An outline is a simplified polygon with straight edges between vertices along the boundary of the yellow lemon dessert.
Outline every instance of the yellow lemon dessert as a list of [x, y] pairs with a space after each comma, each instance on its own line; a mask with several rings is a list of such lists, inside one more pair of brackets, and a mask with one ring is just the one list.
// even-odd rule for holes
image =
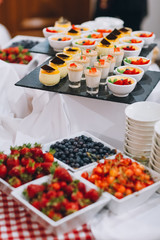
[[65, 54], [69, 54], [70, 55], [74, 58], [77, 56], [81, 55], [81, 49], [77, 47], [65, 47], [63, 51]]
[[39, 80], [43, 85], [48, 86], [53, 86], [59, 83], [60, 79], [60, 73], [58, 69], [56, 68], [52, 68], [52, 67], [47, 65], [43, 65], [40, 70], [39, 76]]
[[112, 49], [113, 49], [114, 45], [112, 44], [104, 38], [103, 38], [100, 43], [96, 46], [96, 50], [98, 54], [99, 57], [102, 56], [110, 54]]
[[67, 66], [73, 59], [73, 56], [68, 54], [62, 53], [58, 53], [55, 55], [61, 59], [66, 62]]
[[60, 72], [60, 77], [61, 79], [67, 76], [67, 66], [64, 60], [63, 60], [56, 56], [56, 57], [53, 58], [49, 63], [50, 66], [54, 68], [58, 68], [58, 69]]

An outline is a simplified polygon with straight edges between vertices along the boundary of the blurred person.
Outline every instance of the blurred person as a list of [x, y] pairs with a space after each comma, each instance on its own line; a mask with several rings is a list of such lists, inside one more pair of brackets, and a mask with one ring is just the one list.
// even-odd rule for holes
[[[1, 49], [3, 45], [7, 43], [11, 38], [11, 36], [7, 29], [4, 25], [0, 24], [0, 49]], [[1, 5], [2, 3], [3, 5], [3, 1], [5, 0], [0, 0], [0, 7]]]
[[117, 17], [123, 20], [126, 27], [129, 27], [133, 29], [134, 30], [140, 30], [141, 24], [144, 18], [147, 14], [147, 0], [97, 0], [97, 2], [95, 14], [94, 18], [101, 16]]

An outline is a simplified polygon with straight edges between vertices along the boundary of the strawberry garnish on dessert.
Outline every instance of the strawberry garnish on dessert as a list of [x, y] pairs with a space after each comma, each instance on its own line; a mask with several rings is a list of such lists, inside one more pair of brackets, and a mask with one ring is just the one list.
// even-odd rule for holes
[[138, 36], [141, 37], [152, 37], [153, 36], [153, 32], [149, 34], [145, 33], [142, 33]]
[[135, 39], [132, 39], [128, 42], [131, 43], [141, 43], [143, 41]]
[[104, 65], [105, 63], [105, 59], [100, 59], [98, 60], [100, 64], [100, 65]]
[[58, 33], [58, 31], [56, 30], [51, 29], [47, 28], [46, 27], [46, 31], [52, 33]]
[[71, 67], [77, 68], [77, 65], [75, 63], [71, 63], [70, 66]]
[[86, 53], [90, 53], [91, 51], [91, 49], [86, 49]]
[[96, 73], [97, 71], [98, 70], [94, 67], [87, 67], [88, 70], [89, 68], [89, 73]]
[[140, 71], [134, 68], [135, 69], [127, 69], [123, 70], [122, 68], [122, 70], [118, 69], [117, 71], [120, 73], [124, 74], [128, 74], [132, 75], [133, 73], [133, 75], [141, 73], [140, 72]]
[[127, 58], [125, 58], [125, 61], [128, 63], [136, 65], [144, 65], [149, 63], [151, 61], [146, 59], [140, 58], [136, 60], [131, 60]]
[[130, 51], [135, 51], [137, 49], [133, 46], [125, 46], [127, 47], [122, 47], [123, 50]]

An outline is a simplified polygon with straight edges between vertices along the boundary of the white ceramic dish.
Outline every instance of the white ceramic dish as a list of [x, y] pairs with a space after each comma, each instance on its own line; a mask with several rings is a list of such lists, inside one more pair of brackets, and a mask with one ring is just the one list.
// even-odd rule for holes
[[[138, 56], [132, 56], [134, 57], [129, 57], [128, 56], [126, 60], [126, 58], [123, 60], [124, 64], [124, 65], [131, 66], [139, 67], [143, 69], [145, 71], [147, 71], [149, 67], [151, 64], [151, 60], [148, 58], [140, 56], [136, 57]], [[149, 60], [149, 63], [141, 65], [136, 65], [138, 64], [135, 65], [127, 62], [127, 60], [128, 59], [129, 60], [136, 60], [141, 58], [145, 60]]]
[[141, 144], [152, 144], [152, 137], [143, 137], [145, 136], [140, 137], [136, 137], [129, 133], [129, 131], [126, 131], [125, 136], [126, 137], [130, 140], [129, 141], [135, 142]]
[[146, 165], [146, 163], [148, 167], [148, 163], [150, 157], [150, 153], [149, 155], [140, 155], [136, 154], [137, 155], [133, 154], [128, 153], [124, 148], [124, 151], [123, 151], [126, 156], [128, 156], [133, 159], [144, 165]]
[[155, 165], [151, 159], [150, 159], [149, 163], [152, 169], [154, 170], [158, 173], [160, 173], [160, 168]]
[[124, 21], [121, 19], [113, 17], [97, 17], [96, 19], [95, 17], [95, 22], [97, 22], [101, 25], [104, 25], [102, 24], [107, 23], [108, 27], [113, 28], [122, 28], [124, 24]]
[[[94, 40], [94, 41], [100, 42], [103, 39], [103, 33], [101, 38], [94, 38], [94, 37], [91, 37], [92, 34], [99, 36], [101, 34], [98, 32], [83, 33], [81, 36], [82, 38], [89, 39], [89, 40]], [[89, 37], [90, 36], [90, 37]]]
[[154, 130], [152, 127], [151, 129], [145, 128], [137, 128], [130, 125], [126, 123], [126, 129], [138, 134], [145, 136], [153, 136]]
[[[115, 74], [118, 75], [125, 75], [127, 77], [131, 77], [135, 78], [138, 83], [142, 78], [144, 74], [144, 70], [142, 68], [133, 66], [120, 66], [115, 69]], [[139, 73], [137, 74], [127, 74], [119, 72], [120, 71], [126, 70], [127, 69], [131, 70], [135, 69], [139, 71]]]
[[[131, 36], [127, 36], [127, 37], [120, 38], [119, 42], [120, 40], [120, 43], [125, 44], [129, 44], [127, 43], [132, 44], [136, 44], [136, 45], [141, 47], [142, 48], [144, 44], [144, 40], [142, 39], [140, 39], [136, 37]], [[132, 41], [130, 40], [134, 39], [138, 41], [142, 41], [139, 43], [133, 43], [128, 41]]]
[[145, 150], [138, 148], [136, 150], [135, 146], [133, 147], [132, 147], [128, 145], [126, 144], [128, 143], [124, 143], [124, 147], [127, 152], [133, 155], [148, 156], [150, 155], [151, 149], [147, 149]]
[[[78, 132], [69, 136], [70, 137], [61, 138], [63, 139], [58, 139], [55, 141], [48, 143], [43, 146], [43, 150], [48, 152], [50, 148], [50, 146], [58, 141], [59, 142], [63, 141], [64, 139], [68, 139], [76, 137], [83, 135], [84, 135], [91, 138], [94, 142], [99, 142], [103, 143], [106, 147], [108, 147], [112, 149], [116, 149], [114, 147], [108, 144], [96, 137], [89, 133], [85, 131], [81, 131], [83, 132]], [[82, 167], [78, 168], [77, 169], [73, 168], [67, 164], [66, 164], [62, 162], [64, 167], [67, 169], [68, 169], [73, 172], [78, 172], [76, 171], [82, 170], [91, 165], [95, 163], [95, 162], [89, 164]], [[59, 162], [61, 162], [60, 160]], [[118, 153], [118, 150], [117, 151]]]
[[154, 126], [143, 126], [136, 124], [133, 123], [128, 120], [126, 120], [126, 125], [128, 125], [130, 127], [135, 129], [136, 130], [149, 131], [153, 131], [154, 130]]
[[[154, 184], [143, 189], [130, 195], [125, 197], [121, 199], [118, 199], [112, 195], [108, 193], [104, 193], [104, 195], [108, 196], [108, 194], [111, 196], [111, 200], [108, 204], [108, 208], [114, 213], [116, 214], [120, 214], [125, 213], [135, 208], [141, 204], [142, 204], [158, 190], [160, 186], [160, 174], [159, 174], [152, 170], [147, 167], [145, 167], [150, 173], [153, 178], [155, 182]], [[93, 166], [88, 167], [85, 171], [86, 171], [89, 173], [91, 173], [96, 164]], [[81, 172], [78, 172], [78, 176], [82, 179], [81, 175], [83, 171], [79, 171]], [[95, 185], [90, 182], [89, 181], [90, 186], [94, 186]], [[89, 182], [85, 179], [83, 180], [87, 183]], [[135, 162], [135, 160], [131, 159], [131, 160]], [[128, 157], [126, 156], [124, 155], [124, 157]], [[103, 161], [102, 159], [101, 161]]]
[[[32, 59], [28, 64], [24, 64], [8, 63], [9, 64], [14, 68], [20, 78], [22, 78], [23, 77], [34, 69], [35, 69], [39, 62], [38, 55], [39, 54], [35, 54], [33, 53], [31, 54], [33, 58]], [[8, 48], [10, 46], [14, 43], [17, 42], [24, 40], [28, 40], [37, 41], [41, 42], [45, 40], [44, 38], [40, 37], [25, 36], [21, 35], [17, 35], [17, 36], [13, 38], [4, 45], [3, 44], [2, 49]]]
[[147, 123], [149, 122], [145, 122], [145, 123], [133, 120], [127, 117], [126, 118], [126, 122], [130, 125], [136, 128], [141, 128], [139, 129], [143, 128], [141, 129], [145, 128], [146, 130], [146, 128], [150, 129], [154, 128], [154, 126], [156, 122], [157, 121], [153, 122], [149, 123], [151, 122]]
[[160, 138], [155, 132], [154, 137], [154, 139], [157, 145], [160, 147]]
[[[49, 182], [50, 176], [47, 176], [40, 179], [38, 179], [26, 184], [12, 192], [12, 195], [17, 202], [19, 203], [34, 217], [35, 221], [39, 222], [39, 223], [49, 231], [57, 235], [59, 234], [63, 234], [70, 231], [78, 226], [79, 226], [87, 222], [93, 218], [110, 200], [112, 198], [108, 195], [109, 196], [104, 196], [102, 195], [98, 201], [82, 209], [63, 218], [56, 222], [51, 219], [30, 204], [25, 198], [22, 193], [26, 187], [32, 183], [33, 184], [41, 184], [45, 182]], [[88, 190], [92, 188], [96, 189], [98, 189], [93, 186], [94, 187], [90, 187], [88, 183], [85, 183], [82, 179], [81, 182], [84, 182], [86, 186], [87, 190]], [[73, 179], [79, 179], [72, 174]]]
[[[12, 191], [18, 189], [13, 187], [8, 183], [8, 182], [1, 178], [0, 179], [0, 187], [1, 191], [2, 191], [8, 195], [10, 195]], [[64, 168], [66, 168], [66, 165], [62, 162], [61, 162], [56, 159], [53, 161], [57, 161], [59, 165], [63, 167]], [[24, 183], [22, 186], [25, 185]], [[28, 182], [29, 183], [32, 181]]]
[[[56, 34], [54, 35], [50, 35], [52, 36], [48, 37], [49, 45], [57, 52], [62, 51], [65, 47], [69, 47], [71, 44], [73, 40], [73, 38], [69, 36], [63, 35], [59, 35], [61, 34], [57, 35]], [[60, 41], [57, 39], [65, 38], [67, 37], [69, 39], [65, 41]]]
[[146, 144], [141, 142], [141, 143], [134, 141], [134, 142], [130, 140], [127, 138], [125, 138], [125, 144], [126, 144], [130, 147], [132, 147], [136, 149], [146, 151], [151, 149], [152, 144], [150, 143], [151, 144]]
[[158, 162], [160, 162], [160, 156], [157, 155], [153, 150], [152, 148], [151, 155], [151, 157], [152, 155], [154, 159]]
[[[57, 27], [51, 27], [51, 26], [47, 28], [43, 28], [42, 32], [43, 32], [44, 37], [47, 38], [52, 35], [63, 34], [67, 33], [66, 32], [66, 29]], [[48, 32], [47, 29], [51, 30], [51, 32]]]
[[160, 121], [158, 121], [155, 125], [154, 129], [155, 131], [155, 132], [160, 139]]
[[[135, 44], [118, 44], [117, 47], [119, 47], [123, 49], [124, 51], [124, 57], [139, 56], [139, 55], [141, 51], [141, 47], [140, 47]], [[132, 46], [136, 49], [134, 50], [124, 50], [123, 47], [127, 47], [128, 45], [129, 47]]]
[[[119, 78], [119, 75], [112, 75], [114, 76], [109, 76], [107, 79], [107, 85], [110, 90], [111, 92], [112, 90], [113, 95], [119, 97], [125, 97], [129, 95], [129, 93], [131, 93], [134, 89], [136, 85], [137, 81], [132, 77], [129, 77], [132, 79], [133, 83], [129, 85], [117, 85], [109, 82], [110, 78], [111, 79]], [[126, 78], [125, 74], [120, 76]]]
[[160, 104], [154, 102], [144, 101], [140, 101], [142, 102], [137, 102], [130, 105], [126, 107], [125, 112], [126, 116], [131, 119], [138, 122], [142, 122], [147, 123], [145, 122], [152, 123], [156, 121], [160, 120]]
[[160, 162], [156, 160], [153, 154], [151, 153], [150, 159], [153, 163], [154, 165], [160, 169]]
[[[82, 49], [93, 49], [94, 50], [97, 44], [97, 41], [96, 41], [92, 39], [84, 38], [80, 38], [82, 39], [76, 39], [72, 41], [72, 45], [75, 47], [79, 47], [82, 51]], [[82, 45], [81, 42], [84, 41], [88, 41], [89, 40], [93, 43], [95, 44], [92, 45]]]
[[148, 37], [140, 37], [139, 34], [145, 34], [143, 33], [150, 34], [152, 33], [149, 31], [143, 31], [139, 30], [141, 31], [134, 31], [130, 34], [133, 36], [135, 36], [139, 38], [144, 40], [145, 45], [148, 45], [154, 42], [155, 36], [155, 34], [152, 35], [154, 36]]

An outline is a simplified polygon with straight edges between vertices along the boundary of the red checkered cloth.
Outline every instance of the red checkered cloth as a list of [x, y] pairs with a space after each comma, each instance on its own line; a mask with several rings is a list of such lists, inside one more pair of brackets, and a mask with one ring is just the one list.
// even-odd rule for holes
[[89, 227], [86, 225], [81, 226], [80, 228], [76, 229], [69, 233], [67, 233], [59, 237], [60, 236], [57, 237], [54, 235], [47, 233], [47, 230], [46, 230], [36, 222], [31, 219], [31, 217], [24, 208], [17, 204], [11, 197], [6, 195], [0, 191], [0, 240], [72, 240], [93, 240], [94, 238]]

